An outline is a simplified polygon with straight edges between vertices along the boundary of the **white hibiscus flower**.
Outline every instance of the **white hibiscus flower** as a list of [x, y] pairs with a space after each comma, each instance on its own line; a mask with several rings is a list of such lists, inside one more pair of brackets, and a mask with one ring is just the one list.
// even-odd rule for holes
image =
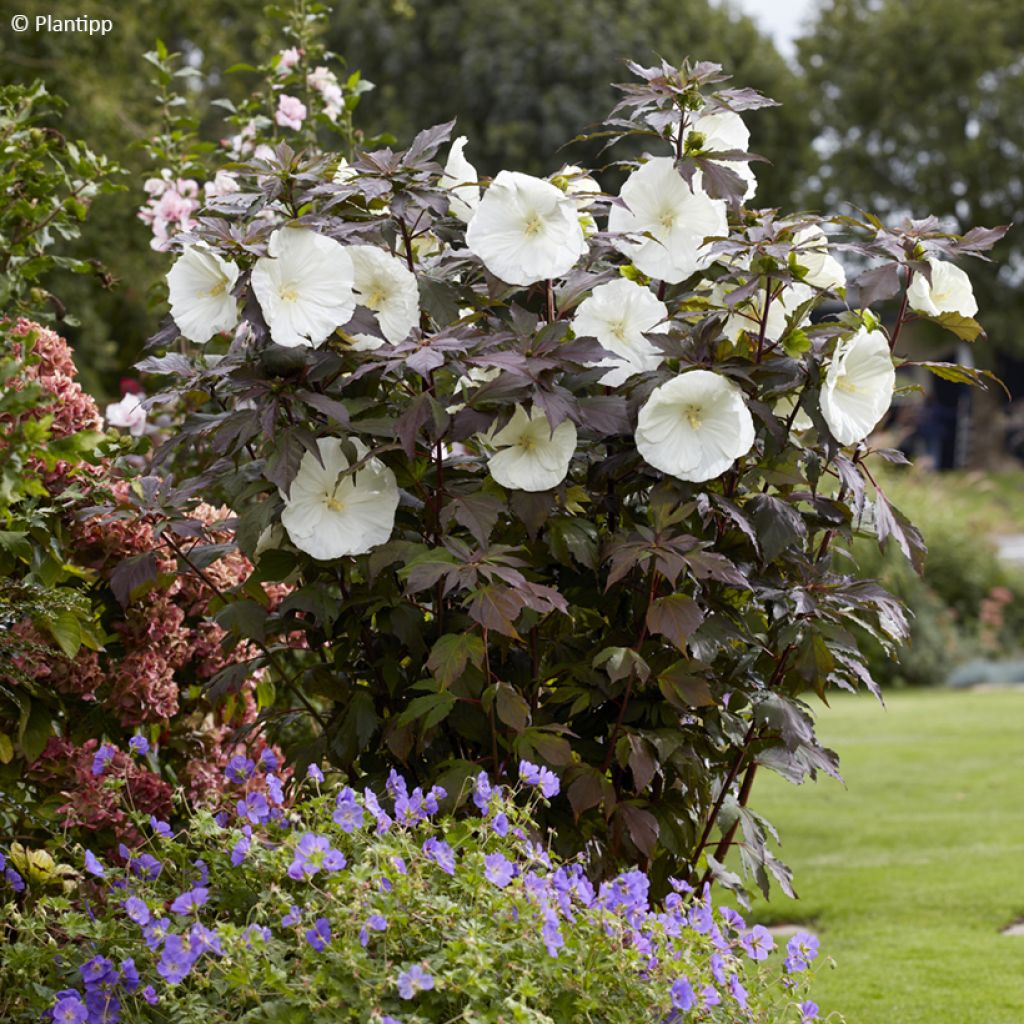
[[706, 237], [727, 235], [726, 201], [711, 199], [701, 191], [694, 192], [677, 171], [672, 157], [658, 157], [648, 161], [632, 173], [622, 187], [620, 197], [627, 206], [612, 206], [607, 227], [612, 232], [638, 236], [631, 240], [624, 238], [615, 243], [617, 248], [632, 261], [639, 270], [650, 277], [670, 283], [677, 283], [710, 264], [714, 258], [704, 244]]
[[[792, 416], [791, 430], [796, 433], [808, 430], [813, 427], [813, 422], [803, 408], [797, 408], [799, 396], [795, 394], [785, 396], [777, 401], [774, 406], [773, 411], [776, 417], [786, 423]], [[794, 417], [794, 410], [797, 410]]]
[[601, 189], [596, 180], [581, 167], [577, 165], [564, 165], [552, 177], [554, 184], [574, 199], [578, 210], [586, 210], [592, 206], [595, 200], [601, 193]]
[[439, 183], [442, 187], [450, 190], [449, 204], [451, 213], [467, 224], [472, 218], [480, 202], [479, 176], [476, 169], [464, 155], [464, 148], [467, 143], [467, 136], [460, 136], [453, 142]]
[[[319, 560], [362, 554], [387, 541], [392, 533], [399, 495], [394, 473], [375, 456], [353, 473], [344, 474], [350, 464], [343, 450], [343, 439], [328, 437], [317, 441], [323, 466], [310, 451], [304, 454], [288, 497], [282, 493], [285, 503], [281, 521], [293, 545]], [[362, 459], [369, 451], [359, 439], [349, 439], [358, 458]]]
[[134, 437], [140, 436], [145, 432], [147, 420], [147, 413], [140, 400], [146, 396], [127, 392], [118, 403], [107, 404], [104, 415], [107, 425], [127, 430]]
[[832, 434], [841, 445], [855, 444], [867, 437], [890, 407], [895, 385], [895, 372], [887, 338], [881, 331], [871, 331], [863, 328], [850, 338], [839, 343], [827, 371], [820, 398], [821, 410]]
[[[720, 110], [697, 117], [687, 134], [698, 133], [703, 137], [703, 150], [711, 152], [749, 151], [750, 132], [740, 115], [728, 110]], [[751, 199], [756, 192], [757, 185], [756, 178], [749, 162], [745, 161], [716, 161], [737, 173], [746, 184], [744, 199]]]
[[828, 236], [818, 225], [811, 225], [796, 232], [791, 240], [796, 249], [794, 256], [796, 262], [808, 271], [802, 282], [815, 288], [833, 290], [846, 285], [846, 276], [843, 267], [828, 251]]
[[490, 443], [500, 450], [488, 459], [488, 468], [494, 480], [502, 486], [514, 490], [537, 492], [552, 489], [565, 478], [577, 442], [577, 433], [574, 423], [565, 419], [552, 431], [549, 421], [543, 411], [534, 407], [528, 415], [522, 405], [517, 405], [510, 422], [490, 438]]
[[206, 343], [216, 334], [234, 329], [238, 322], [237, 301], [231, 293], [239, 274], [239, 268], [234, 262], [224, 259], [202, 243], [186, 247], [167, 275], [171, 312], [173, 319], [184, 337], [196, 343]]
[[979, 311], [968, 274], [950, 262], [929, 258], [932, 280], [930, 285], [921, 273], [915, 274], [908, 290], [910, 308], [930, 316], [936, 316], [946, 313], [957, 313], [966, 317], [972, 317]]
[[271, 332], [274, 342], [285, 347], [318, 347], [338, 327], [348, 322], [355, 308], [352, 260], [344, 246], [334, 240], [308, 229], [283, 227], [274, 231], [270, 238], [267, 257], [258, 259], [252, 273], [252, 287]]
[[623, 278], [595, 287], [590, 296], [581, 303], [574, 318], [574, 330], [577, 336], [593, 337], [605, 348], [615, 353], [615, 358], [605, 358], [598, 365], [612, 368], [599, 381], [604, 385], [617, 386], [635, 374], [655, 369], [661, 364], [663, 354], [643, 335], [668, 331], [668, 309], [649, 289]]
[[[375, 312], [384, 337], [394, 345], [403, 341], [420, 321], [419, 291], [416, 277], [400, 259], [376, 247], [368, 245], [353, 245], [345, 250], [352, 259], [355, 295], [358, 304]], [[356, 340], [370, 342], [365, 347], [378, 347], [380, 340], [367, 335], [358, 335]]]
[[466, 235], [467, 246], [495, 276], [510, 284], [524, 286], [566, 274], [588, 250], [573, 199], [547, 181], [517, 172], [501, 171], [489, 186], [469, 225]]
[[[771, 342], [777, 341], [785, 334], [789, 319], [800, 305], [813, 297], [814, 293], [810, 287], [801, 283], [786, 284], [780, 291], [777, 283], [772, 286], [772, 297], [765, 320], [765, 340]], [[759, 336], [767, 297], [767, 290], [762, 288], [749, 300], [738, 305], [726, 318], [723, 329], [725, 336], [733, 341], [738, 340], [741, 332], [746, 331], [749, 335]], [[712, 302], [724, 306], [727, 294], [721, 285], [716, 285], [712, 293]], [[805, 316], [797, 326], [808, 323], [810, 318]]]
[[658, 470], [685, 481], [702, 482], [719, 476], [752, 447], [755, 435], [753, 422], [741, 390], [735, 383], [712, 371], [697, 369], [683, 373], [655, 389], [639, 412], [635, 439], [638, 450], [645, 461]]

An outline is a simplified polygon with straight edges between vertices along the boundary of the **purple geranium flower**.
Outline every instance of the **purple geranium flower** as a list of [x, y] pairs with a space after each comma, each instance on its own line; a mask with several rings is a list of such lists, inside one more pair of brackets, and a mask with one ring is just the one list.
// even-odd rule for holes
[[234, 755], [225, 766], [224, 773], [230, 782], [242, 784], [249, 780], [255, 771], [255, 763], [249, 758], [243, 755]]
[[104, 867], [97, 857], [89, 850], [85, 850], [84, 862], [85, 870], [99, 878], [105, 877], [106, 871]]
[[507, 816], [503, 813], [499, 813], [492, 821], [490, 826], [496, 834], [503, 838], [508, 834], [509, 828], [509, 822]]
[[230, 863], [236, 867], [243, 863], [250, 849], [251, 842], [248, 836], [243, 835], [233, 846], [230, 856]]
[[52, 1013], [54, 1024], [85, 1024], [88, 1018], [88, 1010], [77, 994], [72, 996], [66, 996], [58, 1000], [53, 1008]]
[[154, 988], [152, 985], [147, 985], [142, 991], [142, 995], [146, 1002], [154, 1006], [159, 1000]]
[[279, 761], [273, 750], [269, 748], [264, 748], [260, 755], [260, 767], [266, 772], [274, 772], [278, 767]]
[[819, 1008], [817, 1004], [811, 1000], [807, 1000], [798, 1005], [801, 1012], [801, 1024], [810, 1024], [817, 1019], [819, 1012]]
[[127, 992], [133, 992], [138, 988], [140, 981], [139, 973], [133, 958], [126, 958], [120, 962], [120, 983]]
[[485, 878], [499, 888], [504, 888], [512, 882], [516, 872], [515, 865], [500, 853], [496, 853], [485, 856]]
[[696, 1003], [696, 997], [693, 989], [689, 981], [686, 977], [681, 977], [672, 984], [670, 990], [673, 1008], [685, 1011], [687, 1011], [694, 1007]]
[[236, 809], [239, 817], [246, 819], [253, 824], [262, 824], [267, 822], [270, 816], [270, 807], [265, 794], [254, 792], [247, 795], [245, 799], [237, 802]]
[[547, 906], [544, 911], [544, 922], [541, 934], [548, 953], [553, 959], [559, 955], [559, 951], [564, 945], [564, 939], [559, 928], [558, 914], [551, 906]]
[[318, 952], [322, 951], [330, 941], [332, 936], [332, 930], [329, 922], [325, 917], [320, 917], [315, 922], [313, 928], [307, 930], [305, 934], [306, 940], [312, 948]]
[[430, 837], [423, 844], [422, 848], [425, 855], [442, 869], [446, 874], [455, 875], [455, 854], [451, 847], [443, 840], [439, 840], [434, 837]]
[[208, 928], [197, 921], [191, 928], [189, 934], [189, 944], [196, 954], [213, 953], [219, 956], [223, 956], [223, 949], [220, 941], [220, 937], [216, 930]]
[[151, 827], [155, 833], [163, 838], [171, 838], [172, 833], [169, 823], [150, 815], [150, 823]]
[[519, 767], [519, 776], [521, 780], [529, 785], [538, 786], [544, 798], [550, 798], [558, 794], [560, 788], [558, 778], [548, 769], [540, 767], [525, 760], [521, 760]]
[[150, 745], [147, 739], [141, 735], [133, 735], [129, 741], [129, 748], [131, 753], [143, 756], [149, 753], [150, 749]]
[[493, 788], [486, 772], [480, 772], [477, 776], [473, 794], [473, 801], [482, 814], [487, 814], [489, 810], [490, 802], [493, 792]]
[[132, 921], [141, 926], [145, 926], [150, 922], [151, 916], [150, 910], [144, 900], [138, 897], [133, 896], [126, 899], [123, 906], [127, 915]]
[[284, 792], [283, 785], [279, 777], [274, 774], [267, 774], [266, 779], [268, 792], [273, 803], [279, 806], [284, 803]]
[[305, 833], [300, 838], [294, 852], [294, 858], [288, 869], [288, 876], [296, 880], [314, 877], [321, 869], [331, 872], [341, 870], [347, 864], [344, 855], [332, 847], [327, 837], [316, 833]]
[[288, 912], [281, 920], [281, 925], [284, 927], [290, 927], [300, 922], [301, 918], [301, 912], [298, 906], [292, 905]]
[[98, 749], [94, 756], [91, 769], [93, 775], [96, 776], [102, 775], [108, 765], [113, 758], [115, 752], [115, 748], [109, 744], [103, 743]]
[[312, 763], [308, 765], [306, 773], [307, 778], [312, 780], [317, 783], [322, 783], [324, 780], [324, 775], [321, 769], [315, 764]]
[[159, 877], [162, 870], [162, 863], [149, 853], [144, 853], [135, 858], [129, 858], [129, 866], [133, 873], [146, 880], [154, 880]]
[[750, 932], [741, 939], [741, 943], [751, 960], [758, 961], [766, 960], [775, 946], [774, 940], [768, 929], [760, 925], [755, 925]]
[[143, 937], [147, 947], [151, 950], [156, 950], [161, 946], [169, 933], [171, 921], [166, 918], [160, 918], [143, 927]]
[[170, 934], [165, 941], [160, 960], [157, 966], [157, 972], [169, 985], [175, 985], [187, 977], [198, 958], [198, 953], [193, 950], [187, 938], [176, 934]]
[[170, 909], [173, 913], [184, 916], [194, 913], [209, 900], [209, 890], [203, 886], [198, 886], [178, 896], [171, 904]]
[[718, 991], [714, 986], [708, 984], [703, 987], [701, 994], [701, 1002], [702, 1008], [710, 1008], [721, 1004], [721, 996]]
[[819, 939], [814, 935], [805, 931], [800, 931], [791, 938], [787, 945], [787, 957], [784, 964], [785, 969], [792, 974], [808, 969], [812, 961], [816, 959], [819, 954]]
[[346, 833], [350, 833], [363, 826], [364, 814], [362, 807], [358, 804], [354, 791], [346, 786], [338, 795], [336, 799], [336, 806], [332, 816], [334, 822]]
[[101, 984], [108, 981], [113, 982], [116, 978], [116, 970], [112, 961], [105, 957], [98, 955], [88, 961], [79, 968], [84, 983], [87, 987]]
[[415, 964], [406, 971], [399, 974], [397, 985], [400, 998], [411, 999], [420, 991], [427, 991], [434, 988], [434, 981], [430, 974], [418, 964]]

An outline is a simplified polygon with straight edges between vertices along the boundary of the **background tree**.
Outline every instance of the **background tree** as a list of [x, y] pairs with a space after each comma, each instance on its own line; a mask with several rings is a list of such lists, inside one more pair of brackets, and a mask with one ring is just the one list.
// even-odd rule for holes
[[[783, 104], [771, 117], [750, 117], [753, 150], [771, 159], [771, 165], [757, 164], [759, 205], [787, 204], [807, 164], [810, 143], [800, 80], [750, 18], [729, 7], [714, 6], [707, 0], [574, 0], [556, 4], [538, 0], [486, 5], [468, 0], [339, 0], [334, 10], [330, 47], [349, 56], [379, 88], [367, 100], [363, 114], [370, 129], [392, 131], [406, 144], [417, 127], [458, 117], [457, 133], [470, 137], [468, 152], [481, 174], [494, 175], [505, 166], [535, 174], [552, 174], [559, 148], [612, 107], [619, 97], [609, 83], [622, 79], [624, 58], [648, 62], [658, 55], [676, 64], [685, 57], [722, 63], [737, 78]], [[562, 151], [566, 162], [596, 160], [597, 147], [574, 145]]]
[[[1019, 223], [1024, 213], [1020, 113], [1024, 100], [1024, 6], [983, 0], [967, 5], [950, 0], [821, 0], [815, 27], [798, 44], [799, 59], [814, 103], [807, 108], [817, 133], [818, 173], [808, 181], [807, 203], [834, 207], [839, 197], [885, 216], [935, 214], [955, 232], [965, 225]], [[991, 264], [967, 264], [980, 306], [992, 313], [985, 320], [992, 344], [977, 352], [979, 360], [1006, 375], [1013, 391], [1024, 343], [1018, 327], [1021, 283], [1024, 278], [1024, 235], [1012, 230], [994, 251]], [[993, 392], [977, 391], [973, 435], [984, 438], [984, 445], [974, 445], [973, 462], [997, 455], [1003, 399]], [[939, 343], [930, 333], [924, 340]]]

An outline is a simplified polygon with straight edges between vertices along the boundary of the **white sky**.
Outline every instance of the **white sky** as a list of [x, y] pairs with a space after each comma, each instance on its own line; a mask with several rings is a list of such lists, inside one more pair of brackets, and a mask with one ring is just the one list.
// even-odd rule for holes
[[814, 4], [812, 0], [731, 0], [734, 6], [753, 17], [764, 31], [771, 35], [780, 51], [788, 60], [794, 56], [793, 42], [810, 20]]

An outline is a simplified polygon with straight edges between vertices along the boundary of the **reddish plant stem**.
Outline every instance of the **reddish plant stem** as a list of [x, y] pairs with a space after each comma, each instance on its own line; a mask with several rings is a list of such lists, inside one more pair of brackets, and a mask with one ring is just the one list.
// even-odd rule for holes
[[909, 288], [914, 276], [914, 270], [908, 267], [904, 290], [896, 322], [890, 342], [890, 351], [894, 352], [903, 325], [906, 321], [906, 315], [909, 298]]
[[[248, 638], [257, 646], [277, 672], [287, 687], [322, 728], [326, 729], [328, 722], [296, 686], [274, 653], [264, 642], [254, 638]], [[230, 604], [231, 600], [204, 571], [193, 563], [187, 554], [166, 531], [161, 539], [190, 570], [226, 605]]]
[[[718, 795], [691, 860], [691, 864], [696, 864], [707, 845], [716, 822], [729, 792], [738, 776], [752, 744], [760, 735], [755, 723], [751, 722], [738, 755], [731, 766], [725, 782]], [[789, 657], [796, 646], [791, 643], [782, 652], [767, 684], [767, 688], [771, 689], [781, 680]], [[756, 764], [751, 764], [741, 786], [739, 797], [741, 806], [745, 806], [750, 794], [756, 772]], [[735, 823], [716, 848], [715, 859], [720, 860], [718, 851], [727, 849], [735, 832]], [[706, 872], [701, 883], [709, 880], [710, 872]]]
[[[608, 771], [613, 760], [616, 741], [621, 730], [624, 719], [631, 697], [635, 674], [631, 670], [626, 686], [614, 726], [609, 739], [608, 748], [602, 767], [602, 773]], [[638, 637], [632, 649], [638, 653], [647, 635], [647, 617], [654, 600], [660, 575], [657, 569], [652, 568], [645, 609]]]

